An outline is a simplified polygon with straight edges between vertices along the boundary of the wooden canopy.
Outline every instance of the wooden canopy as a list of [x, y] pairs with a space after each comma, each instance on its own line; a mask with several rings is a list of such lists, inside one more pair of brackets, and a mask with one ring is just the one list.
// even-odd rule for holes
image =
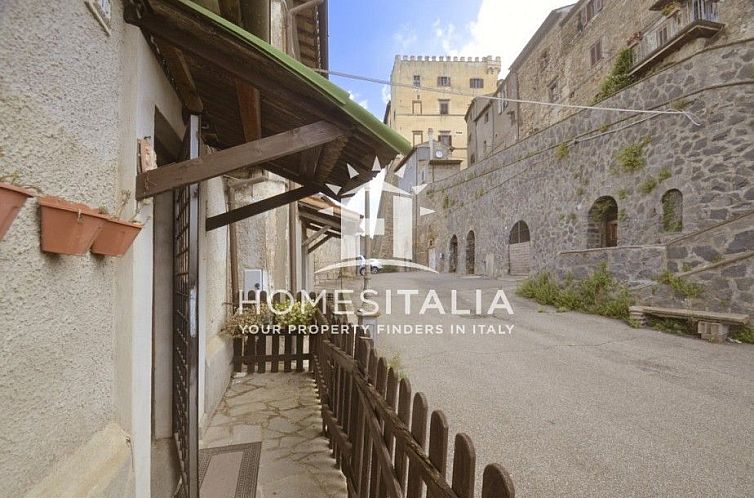
[[188, 111], [202, 116], [202, 140], [219, 151], [193, 160], [166, 166], [138, 175], [136, 189], [137, 198], [149, 197], [161, 192], [252, 166], [258, 166], [300, 184], [299, 199], [314, 192], [321, 192], [337, 197], [370, 180], [377, 173], [372, 169], [376, 157], [384, 166], [398, 154], [411, 150], [408, 142], [350, 99], [347, 93], [311, 69], [227, 20], [188, 0], [141, 0], [127, 3], [126, 20], [140, 27], [149, 41]]

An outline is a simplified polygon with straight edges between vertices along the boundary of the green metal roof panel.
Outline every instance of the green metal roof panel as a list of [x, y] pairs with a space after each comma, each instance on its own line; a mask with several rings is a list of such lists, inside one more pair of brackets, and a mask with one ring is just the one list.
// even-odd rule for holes
[[393, 149], [397, 153], [406, 154], [411, 150], [411, 146], [405, 138], [384, 124], [367, 110], [350, 98], [349, 93], [307, 66], [240, 27], [190, 0], [173, 0], [186, 8], [203, 17], [216, 26], [231, 34], [241, 41], [253, 47], [308, 84], [341, 108], [347, 115]]

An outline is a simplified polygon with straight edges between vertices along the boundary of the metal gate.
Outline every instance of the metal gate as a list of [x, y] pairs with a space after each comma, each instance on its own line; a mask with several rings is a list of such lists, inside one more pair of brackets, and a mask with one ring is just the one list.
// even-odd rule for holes
[[[199, 353], [197, 300], [198, 290], [198, 215], [199, 199], [198, 184], [193, 184], [173, 191], [174, 205], [173, 215], [174, 245], [173, 278], [173, 375], [172, 411], [173, 430], [180, 467], [180, 496], [184, 498], [199, 498], [198, 465], [198, 365]], [[188, 154], [189, 158], [198, 157], [198, 117], [192, 115], [189, 129]]]

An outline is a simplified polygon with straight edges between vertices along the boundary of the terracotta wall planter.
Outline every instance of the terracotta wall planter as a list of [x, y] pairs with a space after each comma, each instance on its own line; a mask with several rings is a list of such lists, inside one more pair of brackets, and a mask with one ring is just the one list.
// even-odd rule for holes
[[105, 221], [103, 228], [95, 240], [91, 248], [91, 252], [96, 254], [119, 257], [125, 254], [143, 227], [143, 225], [138, 223], [133, 223], [122, 220], [112, 218]]
[[27, 199], [33, 195], [32, 191], [7, 183], [0, 182], [0, 239], [1, 241], [17, 215], [19, 211]]
[[95, 210], [84, 204], [70, 202], [63, 199], [52, 197], [40, 197], [38, 201], [41, 209], [41, 249], [46, 252], [73, 255], [83, 255], [88, 251], [105, 224], [106, 219]]

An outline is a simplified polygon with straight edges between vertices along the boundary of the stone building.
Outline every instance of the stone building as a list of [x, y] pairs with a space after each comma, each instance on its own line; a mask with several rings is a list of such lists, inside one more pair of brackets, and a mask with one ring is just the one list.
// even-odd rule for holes
[[[621, 60], [621, 56], [630, 58], [630, 66], [625, 76], [626, 81], [635, 81], [661, 68], [683, 59], [704, 47], [725, 25], [728, 32], [736, 33], [745, 28], [750, 20], [729, 17], [738, 11], [735, 2], [711, 0], [686, 0], [679, 2], [648, 0], [582, 0], [574, 4], [553, 10], [509, 68], [509, 72], [496, 88], [494, 95], [498, 97], [561, 104], [590, 105], [604, 99], [601, 89], [609, 75]], [[475, 137], [467, 155], [478, 160], [490, 153], [483, 150], [485, 141], [489, 148], [497, 151], [533, 134], [575, 113], [578, 109], [502, 101], [490, 115], [491, 126], [487, 129], [480, 125], [488, 101], [482, 99], [472, 107], [467, 118], [468, 134]]]
[[[562, 67], [558, 72], [541, 72], [561, 82], [558, 101], [590, 104], [601, 88], [598, 72], [606, 75], [611, 64], [593, 72], [580, 69], [596, 40], [603, 39], [603, 54], [613, 55], [627, 46], [637, 55], [629, 69], [633, 79], [614, 94], [598, 103], [609, 108], [681, 110], [692, 114], [697, 124], [681, 113], [651, 115], [594, 109], [538, 109], [531, 105], [508, 103], [516, 118], [501, 120], [518, 126], [509, 143], [498, 141], [497, 150], [455, 176], [429, 186], [421, 195], [421, 203], [439, 213], [422, 218], [423, 238], [449, 255], [442, 269], [497, 275], [550, 271], [581, 275], [601, 261], [618, 277], [641, 289], [646, 302], [749, 312], [754, 301], [754, 85], [754, 3], [744, 0], [713, 2], [614, 2], [603, 1], [601, 10], [586, 16], [584, 9], [597, 2], [579, 2], [567, 11], [559, 10], [529, 58], [517, 64], [505, 83], [518, 85], [513, 97], [543, 100], [545, 90], [524, 74], [534, 74], [545, 46], [559, 48], [547, 60], [546, 67]], [[709, 290], [698, 300], [677, 295], [653, 280], [666, 269]], [[477, 102], [469, 117], [478, 121], [492, 107]], [[563, 62], [553, 55], [565, 51], [567, 56]], [[691, 9], [691, 22], [683, 9]]]
[[[397, 160], [387, 169], [378, 209], [378, 216], [382, 230], [375, 234], [372, 249], [374, 258], [393, 259], [400, 250], [396, 250], [394, 232], [396, 226], [401, 226], [402, 235], [414, 240], [413, 234], [418, 234], [419, 217], [424, 215], [421, 206], [415, 202], [417, 193], [427, 185], [438, 182], [457, 174], [460, 170], [460, 159], [451, 159], [452, 153], [449, 147], [440, 142], [431, 141], [417, 145], [399, 161]], [[420, 257], [419, 252], [427, 246], [426, 241], [416, 240], [411, 245], [410, 255], [403, 255], [414, 262]], [[434, 268], [439, 255], [431, 255], [429, 259], [429, 267]], [[409, 220], [411, 224], [404, 224]]]
[[495, 88], [500, 70], [500, 58], [485, 57], [415, 56], [396, 56], [391, 75], [391, 99], [385, 114], [385, 122], [415, 146], [431, 139], [431, 133], [441, 142], [453, 149], [452, 158], [462, 160], [462, 168], [466, 168], [467, 152], [467, 141], [465, 115], [474, 95], [484, 94]]

